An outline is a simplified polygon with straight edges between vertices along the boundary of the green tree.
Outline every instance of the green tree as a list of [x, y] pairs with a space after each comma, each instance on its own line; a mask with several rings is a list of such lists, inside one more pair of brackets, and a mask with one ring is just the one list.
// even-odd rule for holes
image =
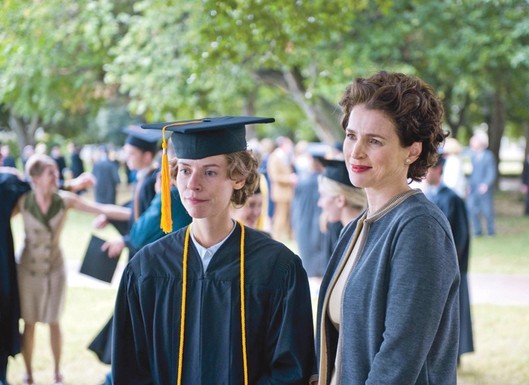
[[[246, 111], [277, 115], [288, 109], [288, 115], [299, 117], [297, 128], [310, 126], [320, 140], [333, 141], [343, 135], [337, 123], [336, 93], [333, 84], [332, 63], [341, 53], [331, 44], [342, 36], [356, 16], [370, 2], [357, 0], [297, 1], [292, 2], [251, 0], [225, 1], [206, 0], [199, 2], [154, 0], [136, 2], [133, 14], [121, 16], [121, 20], [128, 25], [128, 31], [113, 52], [115, 59], [108, 69], [106, 81], [120, 85], [121, 91], [130, 95], [133, 112], [146, 115], [148, 120], [168, 119], [207, 114], [236, 114]], [[281, 109], [268, 112], [267, 108], [283, 104]], [[377, 1], [383, 7], [389, 1]], [[262, 88], [276, 90], [269, 93]]]
[[[394, 68], [403, 67], [427, 80], [439, 93], [445, 104], [446, 122], [454, 136], [469, 137], [472, 127], [483, 122], [488, 123], [491, 148], [498, 156], [500, 141], [505, 129], [507, 116], [520, 127], [527, 118], [527, 109], [520, 108], [520, 104], [526, 106], [528, 102], [527, 88], [529, 60], [529, 5], [526, 1], [509, 0], [426, 2], [409, 0], [395, 3], [391, 11], [383, 15], [372, 9], [366, 10], [357, 20], [354, 37], [365, 43], [360, 49], [376, 63]], [[460, 128], [466, 131], [459, 135]]]
[[59, 0], [40, 1], [18, 0], [4, 0], [0, 7], [0, 102], [9, 115], [8, 125], [17, 134], [19, 145], [33, 144], [35, 132], [38, 127], [54, 126], [55, 130], [71, 136], [84, 129], [83, 124], [77, 124], [73, 127], [66, 123], [74, 121], [80, 123], [79, 117], [95, 114], [99, 105], [115, 91], [103, 83], [103, 64], [109, 60], [107, 52], [119, 30], [113, 14], [113, 3], [109, 0], [82, 0], [71, 2], [66, 2]]

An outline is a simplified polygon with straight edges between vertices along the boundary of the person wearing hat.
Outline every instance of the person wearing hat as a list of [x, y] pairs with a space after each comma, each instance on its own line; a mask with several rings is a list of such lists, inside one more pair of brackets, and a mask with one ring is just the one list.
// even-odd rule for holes
[[122, 130], [128, 135], [125, 142], [124, 151], [126, 155], [127, 166], [132, 170], [136, 171], [136, 179], [133, 190], [133, 196], [131, 201], [126, 205], [131, 208], [132, 212], [128, 222], [124, 227], [122, 224], [116, 223], [118, 230], [121, 229], [122, 237], [107, 242], [103, 245], [103, 249], [108, 251], [109, 257], [118, 257], [126, 246], [129, 251], [129, 260], [133, 257], [136, 251], [130, 241], [129, 232], [133, 224], [146, 209], [150, 206], [151, 202], [156, 194], [155, 187], [157, 175], [157, 168], [154, 164], [155, 157], [158, 151], [161, 135], [159, 131], [151, 130], [144, 130], [137, 126], [129, 126]]
[[300, 259], [285, 246], [262, 233], [242, 225], [230, 217], [230, 206], [244, 204], [258, 184], [257, 161], [251, 152], [246, 150], [245, 125], [274, 122], [273, 118], [241, 117], [219, 117], [181, 122], [146, 125], [141, 127], [172, 131], [172, 141], [178, 161], [177, 186], [183, 205], [192, 218], [190, 225], [142, 248], [126, 267], [121, 280], [116, 300], [113, 343], [112, 372], [115, 384], [140, 384], [255, 384], [260, 383], [307, 384], [314, 369], [314, 348], [311, 303], [308, 280]]
[[340, 222], [343, 228], [347, 225], [361, 214], [366, 209], [367, 203], [367, 199], [364, 190], [353, 186], [350, 181], [344, 160], [332, 159], [328, 160], [324, 160], [325, 169], [323, 173], [318, 179], [318, 185], [319, 199], [317, 204], [322, 210], [322, 215], [326, 222]]

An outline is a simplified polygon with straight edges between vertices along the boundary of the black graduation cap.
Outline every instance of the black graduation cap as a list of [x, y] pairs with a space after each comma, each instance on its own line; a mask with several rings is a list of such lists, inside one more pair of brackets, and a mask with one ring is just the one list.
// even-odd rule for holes
[[144, 129], [167, 130], [172, 132], [172, 141], [175, 151], [176, 156], [181, 159], [200, 159], [215, 155], [226, 154], [246, 150], [247, 146], [245, 125], [261, 123], [271, 123], [275, 121], [275, 118], [245, 116], [225, 116], [221, 117], [210, 117], [201, 119], [162, 123], [146, 124], [140, 125]]
[[349, 178], [348, 172], [344, 160], [330, 159], [321, 159], [322, 162], [325, 168], [323, 175], [324, 176], [339, 183], [349, 186], [353, 186]]
[[127, 134], [127, 139], [126, 137], [125, 143], [138, 148], [144, 151], [155, 153], [159, 150], [159, 142], [162, 136], [161, 132], [157, 130], [146, 130], [139, 127], [131, 125], [131, 126], [126, 127], [121, 131]]

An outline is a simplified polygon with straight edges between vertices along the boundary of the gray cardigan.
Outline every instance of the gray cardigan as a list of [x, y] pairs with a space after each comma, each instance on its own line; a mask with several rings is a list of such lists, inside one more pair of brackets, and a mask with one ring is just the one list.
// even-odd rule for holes
[[457, 258], [451, 231], [444, 214], [418, 190], [413, 190], [391, 203], [384, 209], [364, 221], [364, 230], [367, 234], [367, 241], [360, 245], [359, 256], [345, 286], [342, 299], [341, 322], [342, 344], [338, 346], [338, 333], [329, 320], [327, 310], [322, 311], [335, 278], [334, 273], [340, 265], [342, 258], [356, 227], [357, 219], [345, 228], [332, 256], [321, 286], [318, 306], [317, 349], [320, 366], [320, 385], [329, 384], [338, 348], [341, 352], [341, 365], [337, 369], [337, 383], [351, 385], [361, 384], [436, 385], [456, 384], [459, 325], [459, 274]]

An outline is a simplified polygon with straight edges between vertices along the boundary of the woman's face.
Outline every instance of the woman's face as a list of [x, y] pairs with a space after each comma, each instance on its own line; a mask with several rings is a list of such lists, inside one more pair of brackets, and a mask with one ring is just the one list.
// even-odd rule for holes
[[[351, 112], [346, 130], [346, 136], [343, 149], [350, 179], [353, 185], [363, 188], [377, 190], [390, 188], [401, 185], [406, 182], [407, 173], [409, 166], [420, 154], [420, 143], [415, 143], [405, 148], [401, 146], [394, 123], [381, 111], [368, 109], [363, 105], [356, 105]], [[409, 158], [409, 163], [405, 162]]]
[[233, 209], [233, 217], [249, 227], [254, 228], [256, 227], [258, 219], [260, 218], [262, 210], [263, 199], [262, 194], [258, 193], [249, 197], [247, 201], [243, 207]]
[[319, 193], [319, 198], [317, 204], [322, 210], [322, 212], [328, 222], [336, 222], [340, 220], [341, 216], [341, 208], [339, 204], [339, 196], [326, 190], [321, 184], [318, 189]]
[[32, 178], [33, 183], [36, 188], [42, 191], [53, 191], [58, 188], [59, 174], [57, 167], [54, 165], [50, 165], [45, 167], [40, 175], [34, 176]]
[[177, 187], [183, 204], [191, 217], [196, 218], [211, 218], [217, 216], [225, 215], [229, 216], [229, 208], [232, 195], [234, 189], [240, 189], [244, 185], [244, 181], [235, 181], [228, 178], [227, 169], [228, 169], [227, 160], [224, 155], [218, 155], [196, 160], [188, 159], [178, 159]]

